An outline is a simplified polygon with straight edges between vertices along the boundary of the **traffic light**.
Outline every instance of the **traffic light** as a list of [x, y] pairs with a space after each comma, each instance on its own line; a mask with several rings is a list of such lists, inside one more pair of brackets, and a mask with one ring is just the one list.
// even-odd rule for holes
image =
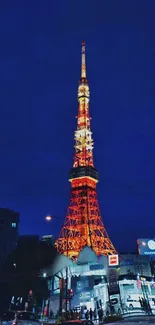
[[68, 289], [67, 291], [67, 295], [68, 299], [73, 297], [74, 293], [73, 294], [73, 289]]
[[72, 297], [74, 295], [73, 290], [74, 289], [70, 289], [70, 296]]
[[30, 290], [28, 296], [28, 301], [31, 302], [33, 298], [33, 292], [34, 291]]

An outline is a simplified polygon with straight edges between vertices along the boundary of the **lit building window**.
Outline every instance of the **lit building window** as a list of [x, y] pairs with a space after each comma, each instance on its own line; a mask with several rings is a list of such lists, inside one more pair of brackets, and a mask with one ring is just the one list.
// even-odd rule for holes
[[12, 223], [12, 228], [16, 228], [16, 223]]

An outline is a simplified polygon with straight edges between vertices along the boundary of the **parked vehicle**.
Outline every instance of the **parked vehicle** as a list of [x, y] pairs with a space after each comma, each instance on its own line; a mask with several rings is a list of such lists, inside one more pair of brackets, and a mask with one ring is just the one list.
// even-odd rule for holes
[[3, 325], [36, 325], [40, 325], [41, 324], [34, 314], [30, 312], [22, 311], [4, 311], [0, 317], [0, 324]]
[[[127, 299], [125, 303], [128, 309], [130, 310], [142, 308], [142, 306], [141, 306], [139, 298], [141, 299], [144, 297], [142, 296], [135, 298], [137, 297], [132, 297], [132, 296], [128, 298]], [[148, 296], [148, 301], [150, 305], [151, 309], [155, 309], [155, 305], [154, 296], [152, 299], [152, 296]]]
[[126, 301], [126, 305], [129, 310], [133, 310], [135, 308], [141, 308], [141, 307], [140, 303], [138, 299], [130, 298], [129, 297]]
[[[120, 302], [118, 298], [114, 298], [110, 299], [110, 303], [109, 300], [107, 303], [106, 301], [106, 306], [105, 310], [106, 308], [105, 314], [106, 312], [106, 316], [110, 316], [108, 315], [113, 314], [119, 315], [122, 314], [122, 308]], [[111, 303], [111, 307], [110, 305]]]
[[151, 309], [153, 309], [154, 311], [155, 307], [155, 297], [154, 296], [150, 296], [148, 297]]
[[65, 321], [60, 324], [62, 325], [94, 325], [94, 323], [90, 320], [67, 320], [69, 321]]

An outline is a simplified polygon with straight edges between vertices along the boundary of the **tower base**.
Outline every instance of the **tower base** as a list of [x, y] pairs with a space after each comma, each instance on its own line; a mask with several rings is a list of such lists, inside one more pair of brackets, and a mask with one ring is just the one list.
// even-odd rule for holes
[[[116, 251], [110, 239], [109, 238], [103, 223], [101, 217], [97, 196], [95, 185], [94, 182], [94, 188], [87, 185], [81, 187], [76, 187], [72, 188], [71, 195], [70, 203], [68, 209], [67, 215], [59, 236], [55, 244], [58, 252], [62, 254], [66, 255], [76, 261], [81, 250], [86, 246], [91, 247], [97, 256], [103, 255], [107, 255], [116, 254]], [[90, 181], [86, 178], [83, 182]], [[83, 184], [79, 184], [80, 180], [78, 180], [78, 186]], [[73, 185], [77, 186], [74, 182]]]

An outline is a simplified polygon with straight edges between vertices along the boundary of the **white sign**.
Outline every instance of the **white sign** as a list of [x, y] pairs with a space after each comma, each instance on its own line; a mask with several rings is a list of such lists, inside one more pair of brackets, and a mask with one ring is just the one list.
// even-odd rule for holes
[[118, 254], [114, 254], [116, 255], [109, 255], [108, 258], [109, 262], [109, 266], [118, 266], [119, 265], [119, 261]]

